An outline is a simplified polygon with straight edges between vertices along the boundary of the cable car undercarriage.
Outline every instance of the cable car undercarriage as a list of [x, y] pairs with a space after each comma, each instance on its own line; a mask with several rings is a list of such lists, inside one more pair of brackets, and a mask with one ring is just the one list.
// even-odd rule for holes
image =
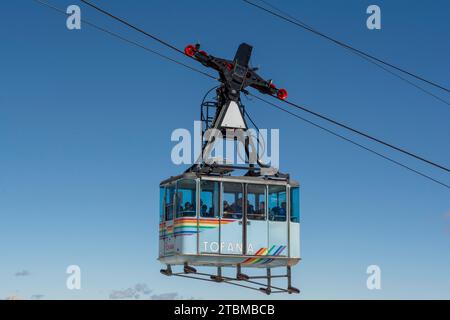
[[[222, 267], [217, 267], [217, 273], [213, 274], [197, 272], [195, 268], [186, 264], [185, 264], [182, 272], [173, 272], [170, 264], [166, 269], [161, 269], [160, 272], [164, 275], [169, 276], [173, 276], [220, 283], [224, 283], [262, 292], [268, 295], [275, 293], [300, 293], [299, 289], [296, 288], [291, 285], [291, 266], [286, 266], [286, 274], [280, 275], [272, 275], [270, 267], [266, 269], [267, 274], [264, 276], [249, 276], [241, 272], [240, 266], [237, 266], [236, 271], [236, 277], [230, 277], [222, 275]], [[272, 278], [287, 278], [287, 289], [272, 285]], [[266, 279], [266, 284], [260, 282], [254, 281], [256, 279]], [[247, 284], [242, 284], [243, 282]]]

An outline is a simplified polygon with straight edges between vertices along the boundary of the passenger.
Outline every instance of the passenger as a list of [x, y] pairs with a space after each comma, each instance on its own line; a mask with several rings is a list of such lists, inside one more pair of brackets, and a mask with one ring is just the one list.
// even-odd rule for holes
[[238, 199], [235, 204], [233, 204], [234, 209], [233, 207], [235, 213], [242, 213], [242, 198], [238, 198]]
[[223, 205], [223, 212], [226, 213], [230, 213], [232, 212], [232, 208], [231, 207], [226, 200], [225, 202], [224, 200]]
[[234, 203], [230, 204], [232, 205], [228, 205], [228, 212], [234, 212], [236, 209], [236, 204]]
[[205, 217], [207, 216], [208, 208], [206, 204], [202, 204], [204, 205], [201, 205], [201, 216]]
[[224, 200], [223, 205], [223, 217], [226, 218], [232, 218], [233, 209], [226, 200], [225, 202]]
[[278, 220], [275, 218], [279, 215], [280, 209], [280, 207], [279, 206], [275, 206], [271, 208], [269, 214], [269, 220], [274, 221]]
[[257, 209], [255, 210], [254, 217], [255, 220], [264, 220], [265, 216], [265, 206], [264, 202], [260, 202]]
[[242, 218], [243, 208], [244, 203], [243, 202], [243, 198], [241, 197], [242, 198], [238, 198], [236, 205], [236, 209], [234, 213], [233, 218], [237, 219], [241, 219]]
[[286, 216], [286, 202], [282, 202], [281, 207], [279, 210], [278, 221], [284, 221]]
[[255, 210], [255, 209], [253, 205], [247, 200], [247, 213], [249, 214], [253, 214], [258, 212], [256, 211]]
[[264, 214], [265, 210], [265, 202], [263, 201], [261, 201], [259, 205], [258, 212], [258, 213], [263, 214]]

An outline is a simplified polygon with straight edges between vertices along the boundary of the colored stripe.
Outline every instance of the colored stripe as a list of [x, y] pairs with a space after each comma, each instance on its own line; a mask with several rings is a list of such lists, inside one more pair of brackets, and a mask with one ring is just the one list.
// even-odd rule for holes
[[[201, 218], [197, 220], [197, 218], [185, 217], [187, 218], [179, 218], [175, 219], [174, 224], [175, 236], [180, 235], [190, 235], [194, 234], [208, 230], [218, 228], [221, 224], [224, 225], [237, 221], [234, 219], [207, 219]], [[185, 232], [185, 230], [189, 230], [189, 232]]]
[[196, 218], [186, 218], [181, 218], [175, 219], [174, 224], [174, 235], [177, 236], [192, 235], [197, 233], [217, 228], [222, 224], [226, 224], [236, 221], [232, 219], [221, 219], [223, 220], [215, 219], [201, 219], [197, 220]]
[[[261, 248], [254, 254], [257, 256], [276, 256], [280, 254], [286, 247], [287, 246], [278, 246], [272, 245], [272, 246], [269, 250], [266, 248]], [[251, 264], [256, 264], [260, 263], [264, 264], [272, 261], [274, 260], [270, 258], [266, 258], [252, 257], [253, 258], [248, 258], [241, 263], [246, 265]]]

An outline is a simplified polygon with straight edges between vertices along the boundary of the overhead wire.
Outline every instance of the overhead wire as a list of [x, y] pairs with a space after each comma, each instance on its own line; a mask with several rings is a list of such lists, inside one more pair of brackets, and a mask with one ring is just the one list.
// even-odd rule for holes
[[[134, 46], [138, 47], [147, 51], [148, 52], [160, 57], [164, 59], [175, 63], [179, 65], [201, 74], [215, 80], [218, 80], [218, 78], [213, 76], [210, 74], [199, 69], [186, 64], [170, 57], [154, 50], [135, 41], [129, 39], [117, 33], [111, 31], [105, 28], [91, 22], [83, 18], [80, 20], [85, 24], [97, 30], [119, 39]], [[63, 10], [45, 1], [39, 0], [32, 0], [51, 9], [66, 16], [70, 15]]]
[[[449, 106], [450, 106], [450, 102], [437, 95], [421, 86], [413, 82], [390, 69], [386, 66], [379, 62], [364, 55], [363, 54], [353, 50], [348, 51], [356, 55], [379, 68], [385, 71], [419, 90], [428, 95]], [[282, 14], [302, 25], [306, 28], [317, 31], [315, 28], [308, 24], [291, 15], [287, 12], [275, 6], [269, 2], [264, 0], [258, 0], [261, 2]]]
[[406, 169], [427, 179], [447, 188], [450, 188], [450, 185], [449, 185], [419, 171], [401, 163], [399, 161], [395, 160], [361, 144], [344, 136], [316, 123], [286, 109], [281, 107], [276, 104], [269, 101], [251, 93], [245, 93], [271, 106], [307, 123], [326, 132], [335, 136], [352, 144], [356, 146], [380, 157]]
[[[450, 172], [448, 168], [426, 159], [425, 158], [408, 151], [402, 148], [393, 145], [366, 133], [356, 129], [325, 116], [319, 114], [313, 111], [286, 100], [284, 100], [285, 103], [321, 118], [334, 124], [340, 126], [357, 134], [364, 136], [364, 137], [382, 144], [390, 148], [407, 155], [445, 171]], [[147, 32], [137, 27], [105, 10], [94, 5], [85, 0], [80, 0], [84, 3], [122, 23], [150, 37], [184, 55], [184, 52], [167, 42], [154, 35]], [[356, 51], [362, 54], [367, 55], [357, 49]], [[247, 0], [243, 0], [247, 2]], [[309, 27], [303, 26], [307, 28]]]
[[306, 112], [340, 127], [352, 132], [383, 145], [397, 151], [409, 156], [426, 163], [442, 170], [446, 172], [450, 172], [450, 169], [444, 166], [413, 153], [403, 148], [398, 147], [392, 144], [375, 137], [374, 136], [357, 129], [355, 129], [343, 123], [318, 113], [298, 104], [291, 102], [287, 100], [279, 100], [291, 106]]
[[184, 51], [183, 51], [166, 41], [154, 35], [149, 33], [142, 29], [107, 11], [85, 0], [79, 0], [83, 3], [108, 16], [125, 25], [147, 36], [179, 53], [183, 54], [184, 56]]
[[450, 89], [438, 84], [434, 81], [428, 80], [423, 77], [406, 70], [386, 61], [376, 57], [370, 54], [345, 43], [323, 33], [319, 31], [309, 27], [303, 23], [300, 23], [288, 17], [282, 15], [248, 0], [241, 0], [257, 8], [270, 14], [311, 32], [324, 38], [329, 40], [338, 45], [359, 53], [367, 57], [390, 67], [394, 69], [410, 76], [428, 84], [444, 91], [450, 94]]
[[[305, 121], [332, 134], [379, 156], [385, 159], [409, 170], [410, 171], [437, 183], [445, 187], [450, 188], [448, 185], [403, 164], [395, 160], [362, 145], [331, 130], [317, 124], [298, 115], [280, 107], [266, 100], [252, 94], [244, 90], [244, 93], [252, 96], [278, 109], [288, 113], [295, 117]], [[311, 110], [288, 101], [284, 100], [284, 102], [290, 105], [312, 114], [330, 122], [345, 128], [353, 132], [361, 135], [399, 151], [447, 171], [449, 171], [449, 169], [434, 163], [430, 161], [387, 143], [355, 129], [351, 128], [332, 119], [321, 115]], [[178, 64], [216, 80], [219, 79], [209, 74], [159, 53], [140, 44], [110, 31], [105, 28], [96, 25], [83, 19], [83, 22], [101, 31], [105, 32], [122, 40], [146, 50], [160, 57]], [[41, 0], [33, 0], [35, 1], [57, 11], [65, 15], [69, 15], [66, 12]]]

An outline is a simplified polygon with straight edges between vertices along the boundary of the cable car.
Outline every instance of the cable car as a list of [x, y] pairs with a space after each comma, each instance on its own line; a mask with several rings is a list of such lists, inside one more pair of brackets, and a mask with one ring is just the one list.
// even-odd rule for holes
[[[159, 246], [159, 261], [166, 265], [166, 269], [161, 269], [161, 273], [168, 276], [177, 276], [226, 283], [261, 291], [267, 294], [279, 292], [299, 293], [299, 290], [291, 285], [291, 267], [300, 261], [299, 183], [291, 179], [289, 175], [271, 170], [256, 157], [256, 164], [250, 162], [251, 150], [255, 150], [254, 142], [249, 136], [242, 143], [245, 147], [248, 166], [237, 166], [199, 161], [182, 174], [163, 180], [160, 185]], [[272, 82], [263, 79], [248, 65], [252, 49], [250, 45], [243, 43], [239, 47], [233, 60], [217, 58], [201, 50], [199, 45], [188, 45], [184, 53], [206, 66], [218, 70], [222, 85], [216, 88], [216, 100], [205, 102], [206, 94], [201, 106], [202, 135], [207, 137], [208, 130], [214, 129], [224, 133], [230, 131], [248, 130], [244, 115], [248, 115], [245, 111], [239, 96], [249, 86], [284, 100], [287, 96], [287, 90], [277, 89]], [[214, 137], [209, 137], [204, 142], [201, 156], [210, 154], [214, 144]], [[264, 269], [267, 273], [262, 276], [251, 276], [244, 273], [242, 268]], [[287, 288], [272, 285], [272, 278], [287, 278]], [[213, 274], [198, 272], [195, 266], [216, 268], [217, 272]], [[236, 275], [232, 277], [224, 275], [221, 269], [225, 267], [236, 268]], [[281, 275], [272, 275], [271, 268], [286, 267], [286, 273]], [[178, 265], [183, 266], [183, 272], [174, 272], [171, 268]], [[245, 175], [232, 174], [240, 170], [247, 170]], [[256, 279], [266, 279], [267, 283], [259, 283]]]
[[[262, 268], [287, 267], [289, 271], [300, 259], [299, 184], [293, 180], [243, 176], [198, 175], [193, 173], [185, 173], [160, 182], [159, 260], [166, 265], [183, 265], [188, 273], [196, 273], [192, 266], [237, 267]], [[235, 279], [247, 279], [240, 270]], [[214, 278], [222, 282], [220, 271]], [[294, 291], [290, 285], [287, 290]]]

